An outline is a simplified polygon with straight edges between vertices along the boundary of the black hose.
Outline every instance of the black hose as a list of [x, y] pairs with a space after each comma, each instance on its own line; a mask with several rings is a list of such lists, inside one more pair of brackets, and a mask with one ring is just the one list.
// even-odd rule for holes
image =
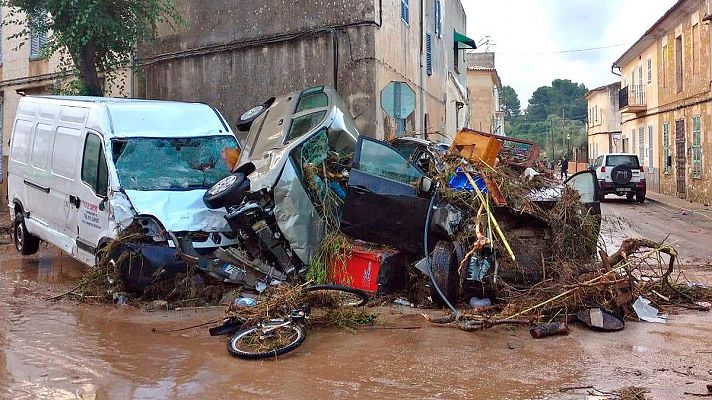
[[437, 196], [437, 191], [435, 191], [432, 196], [428, 209], [425, 225], [424, 234], [424, 246], [427, 268], [430, 280], [439, 295], [444, 302], [447, 306], [454, 314], [458, 314], [458, 310], [453, 306], [445, 296], [442, 291], [435, 279], [432, 269], [429, 251], [428, 244], [430, 225], [432, 214]]

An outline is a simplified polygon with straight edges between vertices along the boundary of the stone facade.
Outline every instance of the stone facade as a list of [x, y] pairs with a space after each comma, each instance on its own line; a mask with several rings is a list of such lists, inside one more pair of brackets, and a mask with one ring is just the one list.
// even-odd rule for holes
[[[629, 49], [613, 65], [621, 70], [623, 90], [640, 82], [640, 71], [644, 73], [642, 82], [646, 88], [645, 105], [635, 101], [627, 107], [621, 107], [623, 118], [623, 135], [630, 150], [635, 153], [642, 153], [645, 166], [649, 168], [649, 180], [657, 181], [661, 193], [707, 204], [712, 203], [712, 146], [711, 88], [712, 76], [710, 61], [712, 41], [709, 24], [710, 1], [679, 0]], [[628, 92], [630, 98], [637, 96]]]
[[621, 115], [619, 112], [619, 102], [618, 93], [621, 86], [620, 81], [593, 89], [587, 93], [585, 97], [588, 103], [588, 114], [587, 125], [589, 160], [591, 164], [599, 155], [618, 152], [622, 152], [621, 127]]
[[[177, 31], [165, 26], [160, 27], [156, 41], [139, 49], [144, 73], [145, 97], [205, 102], [217, 107], [232, 123], [244, 111], [272, 96], [315, 85], [329, 85], [337, 88], [349, 107], [362, 133], [379, 139], [408, 134], [422, 137], [427, 132], [444, 134], [432, 138], [443, 139], [465, 124], [466, 110], [456, 110], [457, 81], [464, 88], [465, 64], [463, 50], [456, 53], [462, 59], [455, 68], [454, 31], [465, 33], [465, 14], [460, 1], [341, 0], [331, 1], [295, 0], [271, 0], [260, 2], [241, 0], [224, 0], [205, 2], [179, 0], [175, 3], [189, 26]], [[392, 82], [404, 83], [415, 95], [415, 110], [397, 120], [381, 108], [381, 92]], [[426, 41], [430, 41], [431, 68], [427, 68]]]

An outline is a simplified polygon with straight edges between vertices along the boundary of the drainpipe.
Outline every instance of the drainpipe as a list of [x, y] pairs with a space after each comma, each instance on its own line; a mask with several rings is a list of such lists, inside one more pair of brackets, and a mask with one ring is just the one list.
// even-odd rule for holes
[[419, 53], [420, 62], [419, 80], [420, 86], [419, 95], [420, 99], [419, 116], [419, 125], [422, 130], [421, 138], [426, 139], [425, 115], [425, 62], [424, 58], [425, 44], [424, 46], [425, 38], [425, 0], [420, 0], [420, 55]]
[[[617, 66], [613, 65], [611, 67], [611, 73], [620, 77], [621, 76], [620, 69], [620, 67], [615, 67]], [[619, 72], [617, 73], [613, 70], [616, 68], [618, 68], [619, 70]]]
[[338, 34], [336, 29], [332, 29], [332, 34], [333, 56], [333, 84], [334, 90], [338, 91], [338, 69], [339, 57]]

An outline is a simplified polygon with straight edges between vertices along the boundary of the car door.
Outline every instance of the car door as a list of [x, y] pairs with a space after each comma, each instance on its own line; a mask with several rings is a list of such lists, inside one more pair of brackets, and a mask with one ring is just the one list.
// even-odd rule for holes
[[70, 201], [78, 210], [77, 239], [78, 257], [89, 264], [93, 263], [95, 254], [100, 240], [107, 236], [108, 224], [108, 209], [107, 204], [108, 182], [108, 170], [104, 150], [103, 139], [97, 133], [87, 132], [84, 143], [79, 181], [76, 186], [76, 193], [70, 197]]
[[357, 144], [353, 165], [350, 174], [341, 228], [344, 233], [354, 238], [391, 246], [408, 251], [417, 252], [422, 251], [423, 234], [431, 193], [420, 190], [425, 174], [391, 146], [383, 142], [368, 138], [360, 137]]
[[590, 210], [592, 215], [601, 215], [601, 211], [599, 199], [599, 183], [595, 171], [588, 170], [577, 173], [569, 177], [565, 182], [567, 186], [577, 191], [581, 195], [581, 200]]

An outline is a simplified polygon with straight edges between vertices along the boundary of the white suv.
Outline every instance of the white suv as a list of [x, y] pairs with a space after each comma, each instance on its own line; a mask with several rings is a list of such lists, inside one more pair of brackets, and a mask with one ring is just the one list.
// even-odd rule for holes
[[608, 194], [615, 194], [619, 196], [626, 196], [630, 202], [634, 199], [640, 203], [644, 202], [646, 195], [646, 184], [643, 166], [640, 163], [637, 155], [626, 153], [613, 153], [599, 156], [592, 167], [596, 174], [600, 185], [600, 201]]

